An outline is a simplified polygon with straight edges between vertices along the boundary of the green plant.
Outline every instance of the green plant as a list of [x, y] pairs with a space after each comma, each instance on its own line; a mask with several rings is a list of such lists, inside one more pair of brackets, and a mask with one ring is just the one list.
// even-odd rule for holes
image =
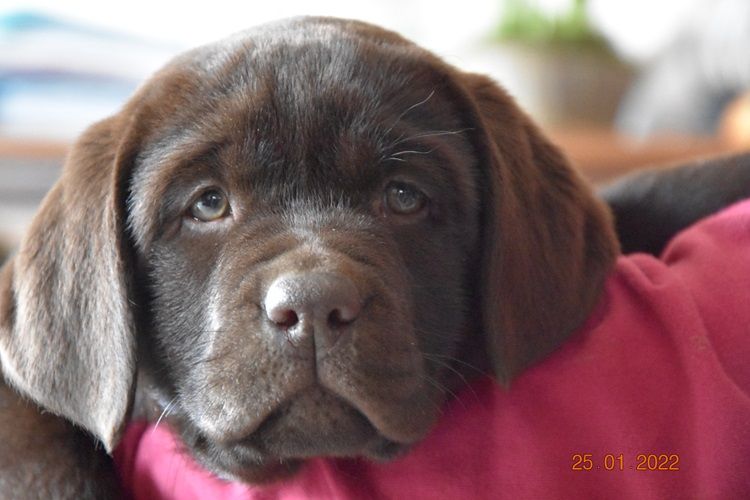
[[527, 0], [506, 0], [504, 14], [496, 30], [495, 39], [503, 41], [513, 40], [535, 44], [557, 44], [578, 45], [605, 49], [609, 48], [604, 38], [591, 27], [586, 10], [586, 0], [571, 0], [571, 7], [562, 14], [550, 15], [538, 7], [535, 2]]

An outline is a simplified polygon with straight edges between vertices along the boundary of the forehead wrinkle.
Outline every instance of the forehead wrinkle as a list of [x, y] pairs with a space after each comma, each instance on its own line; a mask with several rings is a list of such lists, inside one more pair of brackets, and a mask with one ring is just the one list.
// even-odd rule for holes
[[[292, 41], [283, 36], [261, 37], [262, 44], [233, 43], [230, 50], [234, 55], [226, 56], [215, 81], [222, 82], [222, 92], [214, 93], [213, 106], [219, 106], [226, 111], [256, 109], [259, 114], [266, 108], [264, 120], [257, 120], [255, 124], [268, 128], [281, 128], [275, 123], [281, 115], [288, 115], [284, 131], [291, 142], [301, 146], [306, 132], [327, 127], [334, 121], [369, 134], [376, 139], [374, 131], [389, 127], [374, 120], [385, 108], [396, 107], [414, 98], [414, 87], [424, 87], [418, 80], [430, 79], [425, 64], [414, 65], [413, 54], [404, 54], [404, 58], [379, 57], [380, 48], [354, 36], [333, 48], [327, 42], [328, 34], [337, 32], [326, 24], [320, 28], [322, 37], [314, 36]], [[373, 64], [360, 64], [364, 60], [374, 59]], [[342, 105], [342, 101], [349, 101], [347, 105]], [[328, 123], [320, 123], [321, 117]]]
[[358, 110], [358, 106], [343, 106], [327, 96], [311, 95], [307, 92], [298, 93], [291, 97], [284, 94], [284, 90], [277, 87], [259, 94], [243, 93], [229, 97], [223, 102], [219, 112], [221, 123], [217, 122], [216, 127], [223, 126], [232, 137], [228, 140], [230, 164], [253, 165], [272, 177], [285, 176], [283, 165], [300, 168], [294, 171], [301, 177], [333, 174], [329, 170], [337, 165], [341, 166], [342, 152], [355, 152], [359, 164], [366, 157], [372, 156], [374, 161], [378, 156], [362, 153], [377, 148], [377, 141], [373, 136], [373, 118]]

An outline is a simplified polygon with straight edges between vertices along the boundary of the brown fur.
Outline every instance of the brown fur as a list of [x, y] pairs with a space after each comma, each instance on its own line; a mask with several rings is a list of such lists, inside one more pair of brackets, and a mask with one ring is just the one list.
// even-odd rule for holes
[[[361, 455], [382, 459], [404, 451], [426, 434], [457, 380], [454, 374], [464, 363], [489, 363], [504, 383], [558, 346], [588, 316], [618, 251], [609, 214], [563, 158], [503, 91], [485, 77], [460, 72], [397, 35], [363, 23], [325, 19], [298, 19], [265, 27], [179, 57], [147, 83], [119, 114], [92, 127], [76, 144], [60, 180], [47, 197], [17, 255], [5, 266], [0, 283], [0, 360], [6, 381], [23, 397], [3, 388], [0, 422], [12, 423], [34, 408], [25, 399], [60, 417], [41, 416], [0, 452], [6, 458], [26, 446], [24, 461], [33, 465], [49, 459], [46, 430], [76, 425], [92, 434], [111, 452], [129, 417], [137, 372], [139, 399], [166, 412], [192, 454], [220, 475], [249, 481], [270, 480], [292, 472], [300, 461], [315, 455]], [[253, 307], [275, 275], [320, 269], [349, 276], [363, 296], [374, 297], [348, 336], [314, 365], [318, 375], [309, 378], [312, 347], [293, 347], [277, 339]], [[408, 177], [434, 198], [428, 215], [420, 220], [381, 216], [380, 188], [392, 175]], [[232, 218], [210, 227], [181, 216], [194, 187], [207, 179], [228, 188], [233, 206]], [[57, 471], [74, 466], [61, 448]], [[481, 343], [480, 360], [463, 355]], [[391, 149], [404, 137], [411, 141], [398, 151]]]

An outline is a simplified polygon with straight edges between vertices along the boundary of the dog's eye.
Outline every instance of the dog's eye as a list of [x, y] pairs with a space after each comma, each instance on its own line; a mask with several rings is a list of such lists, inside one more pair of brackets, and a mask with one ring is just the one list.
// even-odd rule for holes
[[217, 189], [211, 189], [204, 192], [192, 205], [190, 209], [190, 214], [196, 219], [205, 222], [214, 221], [226, 216], [229, 210], [229, 204], [224, 193]]
[[400, 182], [392, 182], [386, 187], [385, 196], [385, 204], [389, 211], [399, 215], [409, 215], [414, 214], [422, 210], [427, 204], [427, 196], [414, 186]]

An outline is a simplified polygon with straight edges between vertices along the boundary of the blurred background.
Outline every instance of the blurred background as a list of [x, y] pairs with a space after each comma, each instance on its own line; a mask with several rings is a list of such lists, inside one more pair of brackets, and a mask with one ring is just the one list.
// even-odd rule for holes
[[429, 0], [278, 0], [271, 2], [132, 0], [118, 3], [87, 0], [6, 0], [0, 4], [0, 245], [14, 245], [27, 226], [41, 198], [57, 177], [70, 143], [87, 125], [116, 111], [145, 78], [180, 51], [273, 19], [297, 15], [327, 15], [363, 19], [397, 31], [461, 68], [489, 74], [502, 83], [593, 183], [601, 183], [636, 168], [750, 149], [750, 0], [730, 0], [462, 0], [454, 3]]

